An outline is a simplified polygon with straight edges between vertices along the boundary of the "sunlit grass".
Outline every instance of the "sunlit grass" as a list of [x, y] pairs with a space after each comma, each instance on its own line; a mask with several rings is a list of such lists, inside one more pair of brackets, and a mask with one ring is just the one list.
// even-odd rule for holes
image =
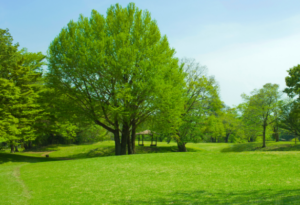
[[[158, 147], [150, 147], [150, 142], [145, 142], [145, 147], [137, 146], [138, 154], [129, 156], [112, 156], [114, 143], [109, 141], [85, 145], [53, 145], [34, 152], [21, 152], [16, 154], [0, 153], [0, 194], [1, 204], [150, 204], [300, 204], [300, 177], [299, 173], [300, 147], [292, 142], [267, 142], [267, 147], [262, 149], [260, 143], [231, 144], [223, 143], [188, 143], [187, 147], [190, 152], [186, 153], [176, 152], [177, 148], [175, 143], [158, 142]], [[45, 152], [49, 154], [50, 158], [44, 157]], [[61, 159], [76, 159], [80, 160], [63, 160]], [[83, 159], [87, 157], [91, 159]]]
[[193, 153], [171, 153], [99, 158], [55, 162], [37, 163], [21, 167], [21, 176], [32, 196], [28, 201], [29, 204], [61, 204], [168, 204], [201, 204], [205, 203], [214, 204], [254, 204], [258, 203], [271, 204], [280, 204], [295, 203], [300, 201], [299, 183], [300, 183], [299, 169], [300, 154], [278, 155], [268, 155], [261, 153], [252, 154], [246, 153], [212, 153], [195, 152]]

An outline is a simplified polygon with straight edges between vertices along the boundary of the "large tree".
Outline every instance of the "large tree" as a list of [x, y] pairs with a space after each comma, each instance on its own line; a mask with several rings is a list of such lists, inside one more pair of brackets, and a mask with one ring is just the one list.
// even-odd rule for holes
[[125, 9], [118, 4], [110, 7], [107, 11], [106, 18], [93, 9], [90, 19], [81, 16], [77, 22], [70, 21], [50, 45], [48, 54], [49, 66], [48, 79], [49, 85], [58, 92], [63, 93], [69, 98], [69, 107], [72, 113], [76, 112], [79, 116], [84, 115], [92, 121], [114, 134], [116, 155], [126, 154], [126, 147], [129, 154], [135, 153], [135, 131], [138, 125], [143, 122], [150, 116], [157, 113], [164, 113], [160, 116], [165, 117], [166, 122], [172, 122], [180, 112], [181, 106], [175, 106], [177, 100], [180, 104], [181, 91], [183, 76], [177, 60], [174, 56], [175, 50], [170, 47], [166, 36], [161, 36], [156, 21], [152, 20], [149, 12], [139, 9], [131, 2]]
[[244, 94], [242, 96], [243, 98], [246, 102], [246, 106], [244, 110], [243, 117], [249, 121], [250, 121], [256, 125], [258, 125], [262, 126], [263, 145], [262, 147], [266, 146], [265, 140], [266, 142], [266, 135], [267, 127], [271, 124], [275, 122], [278, 116], [277, 114], [279, 107], [279, 101], [281, 96], [279, 91], [279, 87], [277, 84], [273, 84], [267, 83], [261, 89], [257, 90], [255, 89], [251, 94], [253, 95], [249, 96], [248, 96]]

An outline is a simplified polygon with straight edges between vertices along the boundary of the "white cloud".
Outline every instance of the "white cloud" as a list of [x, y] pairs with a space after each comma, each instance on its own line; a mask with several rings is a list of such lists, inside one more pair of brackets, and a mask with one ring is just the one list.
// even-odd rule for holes
[[285, 78], [287, 74], [286, 70], [300, 63], [300, 33], [278, 39], [267, 41], [252, 43], [239, 44], [228, 46], [217, 51], [197, 56], [196, 59], [209, 68], [209, 73], [215, 76], [220, 85], [222, 100], [224, 100], [226, 104], [231, 105], [233, 104], [238, 105], [241, 101], [240, 96], [243, 92], [248, 93], [256, 88], [261, 88], [266, 83], [274, 83], [279, 84], [282, 90], [285, 86]]
[[252, 90], [261, 88], [265, 83], [274, 83], [279, 84], [282, 90], [285, 86], [285, 79], [288, 69], [300, 63], [300, 27], [298, 26], [300, 22], [300, 15], [296, 15], [279, 21], [275, 21], [267, 23], [263, 22], [259, 24], [250, 24], [224, 23], [217, 25], [205, 25], [196, 29], [189, 35], [184, 35], [184, 39], [177, 36], [170, 39], [171, 45], [176, 48], [178, 57], [192, 57], [202, 64], [207, 66], [209, 74], [215, 76], [220, 85], [221, 95], [222, 100], [229, 106], [238, 104], [242, 102], [240, 95], [243, 93], [249, 94]]

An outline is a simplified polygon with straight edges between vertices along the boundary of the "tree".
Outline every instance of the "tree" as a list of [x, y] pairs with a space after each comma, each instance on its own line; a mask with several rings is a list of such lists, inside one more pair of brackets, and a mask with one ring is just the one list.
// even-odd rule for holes
[[[0, 29], [0, 78], [3, 83], [1, 87], [3, 106], [3, 112], [1, 116], [1, 121], [8, 126], [6, 116], [7, 112], [12, 120], [10, 126], [16, 127], [15, 128], [14, 136], [14, 140], [7, 129], [2, 130], [8, 138], [6, 139], [11, 145], [13, 147], [22, 141], [24, 143], [31, 141], [36, 137], [34, 133], [35, 131], [33, 126], [37, 119], [41, 114], [42, 111], [37, 103], [38, 95], [42, 85], [41, 86], [40, 80], [42, 75], [41, 68], [44, 64], [43, 60], [46, 57], [41, 53], [29, 53], [26, 49], [18, 50], [19, 45], [17, 44], [13, 45], [13, 39], [7, 30]], [[16, 96], [13, 101], [11, 96]], [[14, 94], [18, 93], [18, 95]]]
[[289, 97], [293, 98], [294, 97], [298, 97], [298, 101], [300, 98], [300, 64], [296, 66], [295, 66], [287, 71], [289, 75], [285, 79], [287, 88], [285, 88], [283, 92], [287, 93]]
[[279, 86], [276, 84], [271, 84], [269, 83], [264, 85], [261, 89], [252, 91], [251, 96], [248, 96], [244, 94], [243, 93], [242, 97], [246, 102], [246, 109], [244, 109], [244, 118], [246, 118], [250, 121], [262, 126], [263, 130], [262, 134], [263, 138], [263, 146], [261, 147], [266, 147], [265, 140], [266, 142], [266, 131], [268, 126], [276, 121], [279, 104], [278, 103], [280, 99]]
[[235, 139], [234, 141], [243, 141], [244, 137], [245, 139], [244, 125], [242, 121], [239, 116], [236, 108], [231, 108], [227, 107], [222, 113], [220, 117], [222, 121], [224, 127], [225, 133], [225, 137], [224, 139], [227, 144], [229, 141], [229, 137], [234, 135]]
[[296, 139], [299, 135], [300, 131], [299, 126], [300, 128], [300, 123], [299, 119], [300, 115], [300, 107], [298, 102], [297, 101], [289, 100], [290, 101], [282, 104], [284, 105], [279, 108], [281, 108], [280, 111], [278, 126], [279, 127], [283, 129], [288, 133], [294, 135], [295, 137], [295, 141], [296, 143]]
[[90, 19], [80, 16], [78, 22], [70, 21], [50, 45], [48, 53], [49, 64], [48, 85], [56, 91], [64, 94], [68, 97], [70, 111], [80, 116], [84, 115], [92, 121], [114, 134], [116, 155], [126, 154], [126, 147], [129, 154], [135, 153], [135, 129], [151, 115], [159, 113], [170, 123], [180, 111], [180, 106], [175, 106], [177, 100], [180, 104], [181, 88], [183, 81], [183, 76], [177, 60], [174, 56], [175, 50], [170, 48], [166, 35], [162, 37], [156, 22], [152, 20], [149, 12], [140, 10], [131, 2], [125, 9], [118, 4], [110, 7], [105, 18], [96, 11], [92, 11]]
[[219, 142], [221, 137], [224, 137], [226, 133], [225, 129], [224, 128], [223, 124], [220, 118], [215, 116], [216, 115], [211, 115], [208, 119], [207, 130], [206, 128], [206, 133], [208, 133], [211, 138], [211, 141], [214, 142]]
[[204, 133], [206, 125], [205, 121], [213, 114], [214, 114], [222, 107], [222, 103], [219, 97], [218, 86], [214, 78], [206, 76], [206, 68], [197, 63], [192, 59], [183, 59], [182, 63], [184, 64], [183, 70], [185, 74], [185, 83], [186, 83], [182, 97], [184, 103], [184, 107], [181, 114], [181, 123], [177, 131], [177, 135], [175, 135], [179, 151], [186, 152], [186, 143], [193, 141], [195, 142], [199, 140]]
[[6, 142], [10, 143], [11, 147], [11, 152], [14, 152], [14, 149], [15, 141], [19, 139], [17, 136], [21, 133], [20, 129], [19, 128], [19, 119], [14, 116], [13, 113], [15, 113], [16, 107], [18, 104], [18, 100], [20, 97], [20, 89], [14, 85], [14, 83], [6, 79], [0, 78], [0, 142]]

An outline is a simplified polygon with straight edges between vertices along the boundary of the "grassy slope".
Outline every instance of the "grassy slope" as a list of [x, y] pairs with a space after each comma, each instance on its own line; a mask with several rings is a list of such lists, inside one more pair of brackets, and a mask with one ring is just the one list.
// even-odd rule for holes
[[[258, 150], [256, 142], [245, 145], [215, 144], [189, 144], [190, 149], [202, 152], [178, 153], [164, 153], [128, 156], [59, 161], [51, 162], [47, 158], [29, 157], [14, 155], [0, 156], [0, 197], [4, 202], [16, 204], [76, 204], [162, 204], [200, 204], [204, 203], [213, 204], [243, 204], [247, 203], [278, 204], [298, 204], [300, 200], [300, 191], [299, 187], [300, 181], [299, 170], [300, 152], [296, 151], [268, 152], [248, 152], [236, 153], [244, 150]], [[79, 151], [85, 150], [89, 152], [88, 146], [96, 145], [84, 145], [85, 149], [76, 146], [58, 147], [58, 151], [50, 153], [50, 157], [56, 153], [57, 157], [79, 156]], [[275, 144], [280, 151], [282, 148], [292, 150], [297, 148], [286, 143]], [[163, 151], [172, 151], [174, 144], [169, 144]], [[108, 146], [110, 144], [99, 144], [92, 149], [98, 149], [99, 145]], [[34, 163], [42, 160], [50, 162], [38, 163]], [[269, 147], [274, 146], [269, 142]]]

